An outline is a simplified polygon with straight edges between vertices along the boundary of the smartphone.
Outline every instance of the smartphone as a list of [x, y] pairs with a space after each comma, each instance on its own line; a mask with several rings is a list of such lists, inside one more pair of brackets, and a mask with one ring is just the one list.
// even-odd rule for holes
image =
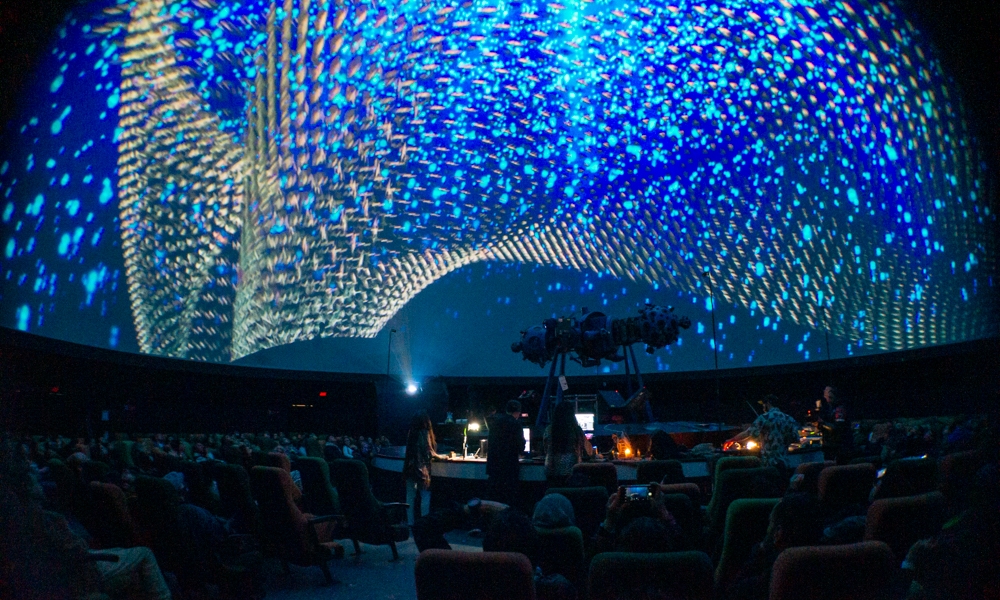
[[645, 484], [637, 485], [621, 486], [624, 488], [624, 493], [626, 497], [647, 497], [651, 498], [653, 494], [651, 487]]

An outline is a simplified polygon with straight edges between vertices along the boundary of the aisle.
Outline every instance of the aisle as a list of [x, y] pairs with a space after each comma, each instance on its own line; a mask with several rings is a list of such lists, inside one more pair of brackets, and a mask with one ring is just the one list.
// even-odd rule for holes
[[[353, 556], [353, 548], [349, 540], [345, 544], [347, 554], [344, 559], [331, 561], [330, 569], [334, 578], [340, 580], [339, 584], [325, 587], [322, 574], [317, 567], [308, 568], [291, 566], [291, 575], [283, 575], [279, 561], [273, 558], [265, 562], [267, 600], [317, 600], [321, 598], [336, 598], [340, 600], [416, 600], [414, 580], [414, 566], [418, 553], [412, 538], [397, 545], [400, 557], [398, 561], [391, 561], [391, 549], [387, 546], [372, 546], [362, 544], [363, 555]], [[469, 538], [463, 531], [448, 533], [446, 537], [455, 550], [474, 552], [481, 552], [482, 544], [481, 539]]]

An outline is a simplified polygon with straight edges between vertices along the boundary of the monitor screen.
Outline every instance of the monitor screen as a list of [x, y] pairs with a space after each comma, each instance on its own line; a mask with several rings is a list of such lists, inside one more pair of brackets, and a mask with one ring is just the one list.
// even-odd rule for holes
[[594, 430], [595, 416], [593, 413], [579, 413], [575, 415], [578, 423], [584, 432], [591, 432]]
[[526, 453], [530, 453], [531, 449], [530, 450], [531, 429], [527, 427], [523, 428], [523, 433], [525, 442], [524, 451]]

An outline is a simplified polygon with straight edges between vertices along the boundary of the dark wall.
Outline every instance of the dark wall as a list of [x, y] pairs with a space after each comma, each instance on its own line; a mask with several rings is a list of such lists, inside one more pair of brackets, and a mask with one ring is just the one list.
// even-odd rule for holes
[[[279, 372], [248, 368], [222, 367], [103, 351], [0, 329], [0, 424], [5, 429], [86, 433], [88, 426], [93, 431], [229, 432], [234, 431], [309, 431], [374, 436], [377, 426], [375, 383], [364, 379], [340, 379], [321, 373]], [[105, 410], [109, 421], [101, 421]]]
[[[459, 418], [484, 415], [527, 390], [542, 391], [544, 371], [534, 378], [465, 379], [445, 378], [425, 381], [418, 395], [407, 396], [400, 381], [377, 376], [275, 370], [207, 364], [96, 349], [0, 328], [0, 428], [23, 431], [85, 432], [88, 425], [94, 431], [309, 431], [367, 435], [386, 434], [396, 443], [402, 443], [410, 419], [416, 410], [427, 410], [434, 422], [441, 422], [448, 410]], [[849, 402], [851, 419], [912, 417], [996, 411], [1000, 397], [1000, 341], [994, 340], [868, 357], [785, 366], [719, 371], [717, 401], [715, 372], [658, 373], [644, 377], [657, 420], [740, 423], [752, 420], [751, 405], [769, 392], [804, 408], [821, 397], [824, 386], [834, 384]], [[568, 394], [584, 394], [602, 390], [625, 390], [623, 377], [570, 378]], [[535, 418], [538, 401], [524, 407]], [[102, 412], [108, 411], [109, 422], [101, 422]]]

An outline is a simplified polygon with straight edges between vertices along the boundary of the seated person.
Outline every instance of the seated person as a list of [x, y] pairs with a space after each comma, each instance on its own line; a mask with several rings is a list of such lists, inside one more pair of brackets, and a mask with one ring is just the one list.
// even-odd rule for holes
[[155, 558], [149, 548], [143, 547], [106, 549], [98, 553], [89, 551], [86, 542], [72, 531], [63, 515], [44, 510], [41, 503], [42, 492], [19, 445], [4, 439], [0, 444], [0, 553], [4, 558], [3, 575], [0, 579], [0, 597], [12, 599], [28, 598], [81, 597], [101, 593], [116, 598], [170, 600], [171, 594]]
[[775, 506], [771, 513], [767, 532], [763, 541], [755, 546], [748, 561], [744, 564], [733, 583], [726, 589], [721, 592], [720, 598], [738, 600], [768, 600], [772, 568], [779, 554], [785, 549], [798, 546], [815, 545], [819, 542], [821, 530], [817, 501], [808, 494], [794, 493], [786, 496]]
[[544, 529], [556, 529], [575, 525], [575, 516], [572, 504], [564, 495], [555, 493], [549, 493], [536, 504], [531, 523], [537, 528]]
[[1000, 591], [1000, 575], [997, 568], [1000, 563], [1000, 468], [994, 463], [982, 467], [977, 474], [971, 507], [948, 522], [936, 536], [916, 542], [910, 549], [902, 568], [913, 573], [913, 582], [907, 598], [911, 600], [968, 600], [983, 598], [996, 598]]
[[[652, 490], [652, 497], [642, 495], [629, 497], [626, 493], [625, 486], [621, 486], [618, 491], [609, 497], [606, 519], [599, 527], [594, 545], [595, 553], [617, 550], [633, 552], [669, 552], [675, 548], [680, 535], [680, 530], [673, 516], [663, 504], [663, 496], [658, 485], [653, 484], [646, 489]], [[649, 519], [636, 525], [630, 531], [630, 526], [639, 519]]]
[[487, 529], [483, 542], [483, 550], [490, 552], [518, 552], [525, 555], [535, 564], [537, 560], [537, 553], [538, 543], [537, 534], [529, 518], [522, 512], [513, 508], [506, 508], [495, 515]]

